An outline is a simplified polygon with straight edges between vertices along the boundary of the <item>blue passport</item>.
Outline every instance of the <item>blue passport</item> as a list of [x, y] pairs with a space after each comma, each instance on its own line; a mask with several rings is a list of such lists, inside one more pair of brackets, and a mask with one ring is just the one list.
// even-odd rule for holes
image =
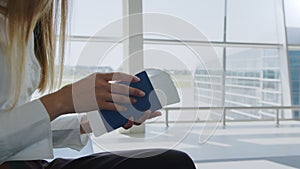
[[134, 104], [130, 104], [126, 105], [127, 109], [125, 112], [119, 112], [115, 111], [103, 110], [99, 111], [105, 126], [108, 132], [118, 128], [121, 127], [128, 122], [129, 117], [133, 116], [135, 120], [137, 120], [143, 115], [144, 111], [148, 110], [155, 111], [162, 108], [162, 106], [159, 101], [158, 97], [154, 91], [154, 89], [146, 72], [144, 70], [136, 75], [136, 76], [140, 78], [140, 81], [136, 83], [121, 83], [127, 85], [128, 85], [132, 87], [137, 88], [145, 92], [145, 96], [144, 97], [140, 97], [130, 96], [138, 100]]

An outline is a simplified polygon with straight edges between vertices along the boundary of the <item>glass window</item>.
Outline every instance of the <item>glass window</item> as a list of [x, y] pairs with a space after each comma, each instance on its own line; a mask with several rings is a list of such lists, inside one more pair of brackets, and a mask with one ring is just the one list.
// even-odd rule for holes
[[[73, 2], [72, 0], [73, 7], [71, 25], [71, 34], [73, 35], [86, 36], [92, 36], [107, 25], [114, 21], [122, 18], [122, 1], [116, 0], [109, 1], [101, 0], [91, 0], [87, 1], [83, 0], [74, 0]], [[121, 36], [121, 34], [116, 34], [118, 35], [110, 35], [113, 36]]]
[[[122, 1], [89, 0], [88, 2], [83, 0], [76, 0], [72, 1], [72, 7], [70, 25], [70, 36], [78, 36], [81, 38], [72, 38], [67, 41], [67, 46], [64, 67], [63, 85], [73, 82], [78, 79], [95, 72], [109, 72], [117, 69], [118, 65], [122, 62], [123, 47], [121, 43], [117, 45], [109, 51], [105, 60], [99, 59], [103, 56], [99, 56], [99, 51], [110, 46], [114, 46], [114, 44], [105, 41], [110, 37], [118, 37], [122, 36], [122, 24], [119, 23], [122, 16]], [[119, 21], [112, 27], [121, 26], [116, 30], [107, 31], [102, 29], [115, 21]], [[87, 43], [89, 37], [94, 36], [99, 36], [99, 41]], [[100, 30], [102, 31], [101, 34], [96, 35]], [[113, 61], [107, 58], [115, 59]], [[100, 53], [104, 55], [104, 52]]]
[[[224, 1], [216, 0], [191, 0], [187, 1], [179, 0], [166, 1], [158, 0], [143, 0], [143, 13], [161, 13], [171, 15], [183, 19], [189, 23], [193, 25], [198, 29], [206, 36], [208, 40], [213, 41], [223, 41], [224, 17]], [[198, 40], [191, 37], [187, 37], [186, 41], [187, 40]], [[149, 36], [145, 36], [145, 38], [149, 38]]]
[[285, 5], [286, 21], [287, 27], [295, 27], [300, 28], [300, 1], [298, 0], [285, 0]]
[[288, 37], [288, 40], [289, 44], [300, 44], [300, 1], [298, 0], [285, 0], [285, 5], [286, 21]]
[[300, 86], [300, 73], [299, 75], [300, 69], [299, 67], [300, 63], [300, 51], [289, 51], [290, 66], [289, 67], [290, 74], [292, 85], [291, 84], [292, 90], [292, 97], [293, 105], [299, 105]]
[[[272, 104], [281, 104], [281, 98], [282, 94], [281, 89], [281, 83], [280, 74], [281, 67], [280, 66], [280, 53], [278, 49], [250, 48], [227, 48], [226, 67], [226, 105], [230, 104], [234, 104], [236, 106], [260, 106], [266, 101]], [[265, 95], [262, 93], [268, 91], [273, 92], [278, 92], [275, 94], [271, 94]], [[277, 96], [273, 98], [270, 96]], [[242, 110], [241, 112], [247, 112]]]
[[[117, 71], [122, 63], [123, 58], [123, 44], [118, 44], [116, 45], [112, 43], [98, 42], [88, 42], [90, 43], [75, 41], [69, 41], [68, 45], [69, 49], [66, 52], [66, 56], [64, 70], [63, 83], [62, 85], [70, 83], [91, 74], [95, 72], [108, 72]], [[106, 53], [102, 52], [106, 50]]]
[[281, 10], [280, 9], [277, 2], [273, 0], [228, 0], [227, 25], [227, 41], [234, 42], [244, 42], [267, 43], [278, 43], [283, 42], [282, 36], [282, 32], [278, 31], [284, 25], [279, 21], [281, 20], [277, 9]]
[[[222, 71], [222, 67], [219, 58], [214, 55], [222, 56], [222, 48], [216, 48], [212, 56], [211, 47], [203, 46], [192, 47], [201, 53], [199, 53], [199, 57], [190, 49], [186, 46], [182, 45], [148, 44], [144, 44], [144, 68], [157, 68], [162, 69], [168, 72], [175, 80], [178, 87], [182, 94], [182, 102], [171, 106], [195, 106], [195, 101], [194, 97], [199, 93], [198, 97], [206, 98], [206, 102], [199, 106], [207, 106], [211, 104], [210, 99], [217, 99], [212, 97], [212, 89], [213, 89], [220, 94], [221, 88], [220, 77], [218, 73], [214, 74], [213, 70], [206, 70], [214, 65], [219, 65], [221, 66], [216, 68]], [[204, 57], [211, 58], [210, 62], [206, 62], [209, 61]]]

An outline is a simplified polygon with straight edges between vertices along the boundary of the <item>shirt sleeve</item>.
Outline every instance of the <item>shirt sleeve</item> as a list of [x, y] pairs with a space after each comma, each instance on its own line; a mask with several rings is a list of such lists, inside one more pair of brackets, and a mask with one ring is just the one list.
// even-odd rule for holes
[[102, 118], [99, 112], [97, 111], [91, 111], [93, 112], [88, 112], [87, 114], [87, 118], [88, 120], [94, 135], [94, 136], [98, 137], [106, 133], [107, 133], [107, 131], [103, 120], [104, 120], [106, 119], [102, 119]]
[[81, 116], [76, 114], [68, 114], [58, 117], [58, 118], [51, 122], [51, 126], [53, 139], [53, 144], [54, 148], [66, 148], [66, 147], [79, 151], [87, 144], [89, 134], [81, 134], [80, 131], [80, 122]]
[[[80, 134], [80, 123], [82, 116], [82, 114], [68, 114], [59, 117], [53, 121], [52, 121], [51, 125], [53, 138], [53, 144], [54, 148], [65, 148], [67, 147], [78, 151], [80, 150], [87, 144], [88, 140], [89, 134]], [[93, 134], [97, 136], [103, 135], [103, 134], [107, 133], [107, 131], [102, 120], [102, 119], [95, 118], [95, 112], [100, 118], [98, 110], [93, 112], [88, 112], [87, 114], [88, 120], [92, 129]], [[91, 119], [91, 114], [93, 114], [92, 118]]]
[[[16, 154], [30, 146], [42, 140], [47, 139], [52, 136], [51, 135], [50, 119], [46, 110], [42, 104], [38, 99], [18, 107], [8, 112], [0, 112], [0, 164]], [[50, 142], [48, 149], [49, 151], [46, 156], [47, 156], [50, 151], [52, 151], [52, 146]]]

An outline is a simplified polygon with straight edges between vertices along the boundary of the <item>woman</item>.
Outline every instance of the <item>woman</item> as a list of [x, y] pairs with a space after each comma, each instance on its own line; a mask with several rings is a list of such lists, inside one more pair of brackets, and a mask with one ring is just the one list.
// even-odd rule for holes
[[[48, 89], [55, 89], [59, 84], [54, 75], [61, 77], [64, 53], [65, 30], [68, 11], [68, 0], [34, 0], [22, 1], [0, 0], [0, 75], [1, 79], [0, 86], [0, 169], [5, 168], [13, 169], [18, 168], [24, 169], [31, 168], [36, 169], [45, 168], [49, 169], [86, 168], [112, 168], [116, 169], [121, 168], [158, 168], [190, 169], [195, 168], [191, 159], [184, 153], [171, 150], [146, 150], [119, 152], [122, 156], [110, 153], [102, 153], [75, 159], [56, 159], [49, 163], [41, 159], [53, 158], [53, 147], [68, 147], [79, 151], [84, 146], [86, 138], [85, 133], [92, 132], [86, 119], [79, 120], [74, 113], [81, 113], [99, 109], [106, 110], [125, 110], [124, 104], [131, 104], [135, 100], [126, 96], [126, 92], [137, 97], [141, 97], [145, 94], [137, 89], [117, 84], [112, 84], [108, 81], [115, 80], [129, 82], [138, 82], [139, 78], [121, 73], [112, 73], [104, 74], [96, 73], [64, 88], [33, 101], [30, 101], [32, 93], [37, 89], [44, 93]], [[139, 124], [150, 118], [159, 116], [161, 112], [154, 112], [146, 111], [140, 119], [131, 119], [122, 127], [129, 128], [134, 124]], [[90, 104], [89, 100], [95, 94], [96, 105]], [[137, 158], [152, 153], [159, 155], [144, 158]], [[61, 66], [53, 66], [55, 59]], [[53, 35], [60, 34], [59, 38], [54, 40]], [[71, 93], [75, 86], [77, 90], [75, 95]], [[78, 101], [76, 109], [72, 100]], [[58, 53], [58, 58], [54, 58], [54, 53]], [[114, 98], [114, 104], [110, 101]]]

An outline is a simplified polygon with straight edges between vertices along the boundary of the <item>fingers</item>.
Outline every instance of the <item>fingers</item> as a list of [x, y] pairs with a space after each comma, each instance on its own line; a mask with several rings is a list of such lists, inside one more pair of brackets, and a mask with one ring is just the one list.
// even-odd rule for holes
[[153, 111], [148, 119], [151, 119], [162, 115], [163, 114], [159, 111], [155, 111], [154, 113]]
[[133, 88], [126, 85], [118, 84], [112, 84], [109, 86], [112, 93], [115, 93], [127, 95], [129, 94], [129, 95], [141, 97], [145, 96], [145, 93], [143, 91], [136, 88]]
[[104, 80], [109, 81], [116, 81], [131, 82], [137, 82], [141, 80], [138, 77], [130, 75], [123, 73], [117, 72], [115, 73], [110, 73], [104, 74]]
[[118, 112], [126, 111], [126, 107], [123, 106], [123, 104], [132, 104], [136, 102], [137, 101], [133, 98], [128, 96], [131, 96], [141, 97], [146, 96], [144, 92], [138, 89], [125, 85], [114, 83], [110, 83], [111, 80], [116, 79], [120, 81], [126, 81], [130, 82], [135, 81], [133, 82], [139, 81], [139, 79], [133, 76], [127, 74], [121, 73], [109, 73], [103, 74], [99, 73], [95, 73], [96, 78], [95, 83], [95, 92], [98, 105], [98, 107], [102, 110], [107, 109], [105, 110], [120, 111]]
[[96, 94], [97, 99], [100, 100], [111, 102], [125, 104], [132, 104], [136, 103], [137, 100], [135, 98], [131, 97], [130, 97], [127, 95], [117, 94], [108, 92], [104, 92], [100, 90]]
[[162, 115], [160, 111], [151, 112], [151, 110], [146, 110], [148, 111], [145, 111], [143, 115], [136, 121], [133, 123], [136, 125], [140, 125], [146, 121], [147, 119], [151, 119]]
[[[121, 73], [109, 73], [107, 74], [97, 74], [95, 75], [100, 77], [96, 79], [95, 83], [95, 87], [96, 95], [99, 96], [104, 96], [104, 100], [110, 101], [129, 104], [127, 103], [133, 103], [136, 101], [132, 98], [128, 97], [131, 96], [141, 97], [145, 96], [145, 93], [141, 90], [131, 87], [130, 86], [116, 83], [110, 83], [105, 80], [110, 79], [111, 79], [111, 76], [121, 77], [118, 79], [124, 80], [128, 80], [134, 78], [133, 76]], [[102, 97], [98, 97], [96, 98], [100, 98]]]
[[106, 99], [108, 101], [116, 103], [128, 104], [132, 104], [136, 102], [136, 99], [126, 96], [117, 94], [107, 94]]
[[135, 118], [131, 117], [127, 120], [129, 121], [123, 126], [124, 129], [128, 129], [132, 127], [134, 124], [134, 119]]
[[[135, 100], [129, 96], [136, 96], [136, 97], [145, 95], [141, 90], [132, 88], [128, 86], [115, 83], [115, 85], [109, 82], [117, 82], [121, 81], [126, 82], [138, 82], [140, 79], [134, 76], [122, 73], [94, 73], [74, 83], [68, 87], [65, 87], [60, 90], [59, 95], [54, 95], [63, 98], [58, 102], [63, 102], [64, 108], [63, 113], [76, 112], [83, 112], [95, 110], [99, 109], [102, 110], [109, 110], [121, 112], [126, 110], [125, 104], [134, 103]], [[52, 117], [55, 118], [55, 116]]]
[[101, 110], [108, 110], [122, 112], [126, 111], [128, 109], [124, 106], [122, 106], [118, 104], [110, 102], [104, 102], [102, 103], [98, 103], [100, 111]]
[[149, 110], [147, 110], [140, 119], [135, 122], [134, 123], [134, 118], [131, 116], [128, 120], [128, 121], [123, 127], [124, 129], [128, 129], [132, 127], [134, 125], [140, 125], [148, 119], [154, 118], [160, 116], [161, 116], [161, 112], [159, 111], [152, 112]]
[[148, 111], [145, 111], [143, 115], [136, 121], [133, 123], [136, 125], [140, 125], [148, 119], [149, 119], [151, 115], [151, 111], [150, 110], [146, 110]]

